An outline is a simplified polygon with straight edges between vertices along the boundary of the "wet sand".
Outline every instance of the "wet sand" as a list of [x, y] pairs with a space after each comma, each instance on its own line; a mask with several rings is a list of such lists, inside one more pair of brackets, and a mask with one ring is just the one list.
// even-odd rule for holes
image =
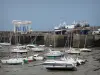
[[[77, 67], [78, 68], [77, 71], [65, 70], [49, 70], [45, 69], [42, 65], [38, 65], [44, 61], [35, 61], [28, 64], [20, 65], [2, 65], [2, 68], [0, 68], [0, 75], [100, 75], [100, 68], [99, 70], [100, 66], [100, 60], [99, 62], [100, 56], [100, 52], [99, 48], [92, 48], [92, 52], [82, 52], [80, 56], [88, 60], [86, 63]], [[60, 49], [58, 50], [63, 50], [63, 48], [56, 48], [57, 50]]]

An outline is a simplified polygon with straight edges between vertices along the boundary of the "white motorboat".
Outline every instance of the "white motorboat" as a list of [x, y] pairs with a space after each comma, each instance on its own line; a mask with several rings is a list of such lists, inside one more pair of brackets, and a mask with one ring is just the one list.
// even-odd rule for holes
[[36, 54], [33, 56], [34, 60], [42, 60], [45, 59], [41, 56], [39, 56], [39, 54]]
[[78, 50], [73, 49], [75, 48], [71, 48], [65, 51], [65, 52], [69, 54], [80, 54], [80, 51]]
[[86, 35], [85, 39], [84, 48], [80, 49], [81, 52], [91, 52], [91, 49], [86, 48], [86, 47], [87, 35]]
[[16, 65], [19, 64], [24, 64], [23, 59], [21, 58], [11, 58], [9, 59], [1, 59], [1, 62], [4, 64]]
[[70, 69], [77, 70], [76, 63], [74, 60], [70, 59], [62, 59], [58, 60], [46, 60], [43, 64], [43, 66], [47, 69]]
[[30, 44], [26, 46], [31, 49], [31, 50], [36, 52], [40, 52], [44, 51], [44, 48], [36, 46], [37, 45]]
[[82, 52], [91, 52], [91, 49], [83, 48], [79, 50]]

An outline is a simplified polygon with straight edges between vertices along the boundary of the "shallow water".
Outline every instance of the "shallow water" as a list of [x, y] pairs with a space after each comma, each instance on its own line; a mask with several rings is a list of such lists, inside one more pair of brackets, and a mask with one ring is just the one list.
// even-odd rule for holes
[[[20, 65], [2, 65], [2, 68], [0, 68], [0, 75], [100, 75], [100, 69], [97, 68], [100, 68], [100, 62], [95, 60], [98, 58], [100, 58], [100, 51], [98, 47], [98, 49], [96, 48], [91, 48], [93, 49], [92, 52], [84, 53], [85, 52], [81, 53], [81, 55], [80, 56], [88, 60], [88, 62], [87, 62], [83, 65], [81, 65], [77, 67], [79, 69], [77, 71], [73, 71], [67, 70], [63, 71], [65, 70], [59, 71], [61, 70], [46, 70], [42, 65], [38, 65], [44, 61], [35, 61], [28, 64]], [[63, 50], [63, 48], [57, 48], [57, 50]], [[4, 50], [8, 51], [6, 49], [8, 48], [4, 48]]]

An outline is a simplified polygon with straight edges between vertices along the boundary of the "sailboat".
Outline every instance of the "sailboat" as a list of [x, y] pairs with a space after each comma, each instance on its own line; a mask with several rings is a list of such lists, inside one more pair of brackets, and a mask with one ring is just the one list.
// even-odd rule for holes
[[28, 44], [27, 47], [33, 51], [36, 52], [43, 52], [45, 49], [43, 47], [39, 47], [33, 44]]
[[8, 64], [13, 65], [22, 64], [23, 66], [24, 63], [22, 59], [20, 58], [11, 58], [9, 59], [3, 59], [0, 61], [4, 64]]
[[[69, 49], [65, 51], [66, 53], [71, 54], [80, 54], [80, 51], [75, 49], [76, 48], [72, 48], [71, 46], [72, 38], [72, 32], [71, 34], [70, 45]], [[69, 39], [67, 40], [69, 41]], [[69, 44], [69, 42], [67, 43]]]
[[[8, 64], [13, 65], [22, 64], [23, 66], [24, 62], [23, 59], [18, 57], [18, 53], [17, 52], [17, 57], [15, 58], [1, 59], [1, 62], [4, 64]], [[10, 55], [11, 57], [11, 53], [10, 51]], [[10, 41], [11, 43], [11, 40]]]
[[[18, 57], [18, 55], [17, 53], [17, 57], [13, 58], [3, 59], [1, 59], [1, 63], [4, 64], [15, 65], [22, 64], [23, 65], [24, 64], [23, 59]], [[11, 57], [11, 53], [10, 51], [10, 55]]]
[[12, 48], [11, 51], [13, 53], [27, 53], [29, 50], [25, 47], [27, 46], [16, 46]]
[[81, 52], [91, 52], [91, 49], [89, 49], [85, 47], [86, 46], [86, 42], [87, 36], [86, 34], [85, 40], [84, 48], [80, 49]]
[[64, 56], [64, 53], [60, 51], [55, 50], [55, 30], [54, 32], [54, 49], [53, 51], [50, 47], [48, 50], [50, 50], [45, 54], [43, 55], [48, 59], [55, 59], [55, 58]]
[[64, 53], [60, 51], [57, 51], [49, 49], [49, 52], [44, 55], [47, 59], [55, 59], [55, 58], [64, 56]]
[[28, 44], [27, 47], [31, 50], [35, 52], [43, 52], [45, 50], [43, 46], [46, 46], [44, 45], [37, 46], [36, 43], [36, 41], [37, 37], [39, 34], [39, 32], [33, 41], [34, 43], [35, 41], [35, 44]]

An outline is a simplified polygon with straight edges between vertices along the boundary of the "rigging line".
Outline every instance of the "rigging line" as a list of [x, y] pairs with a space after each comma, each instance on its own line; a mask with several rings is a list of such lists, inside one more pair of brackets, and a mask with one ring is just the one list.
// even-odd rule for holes
[[39, 34], [38, 32], [36, 36], [33, 40], [32, 42], [31, 40], [31, 43], [35, 42]]
[[65, 48], [68, 43], [68, 35], [64, 46], [64, 52], [66, 48]]
[[84, 48], [86, 47], [87, 35], [85, 35], [85, 39]]

